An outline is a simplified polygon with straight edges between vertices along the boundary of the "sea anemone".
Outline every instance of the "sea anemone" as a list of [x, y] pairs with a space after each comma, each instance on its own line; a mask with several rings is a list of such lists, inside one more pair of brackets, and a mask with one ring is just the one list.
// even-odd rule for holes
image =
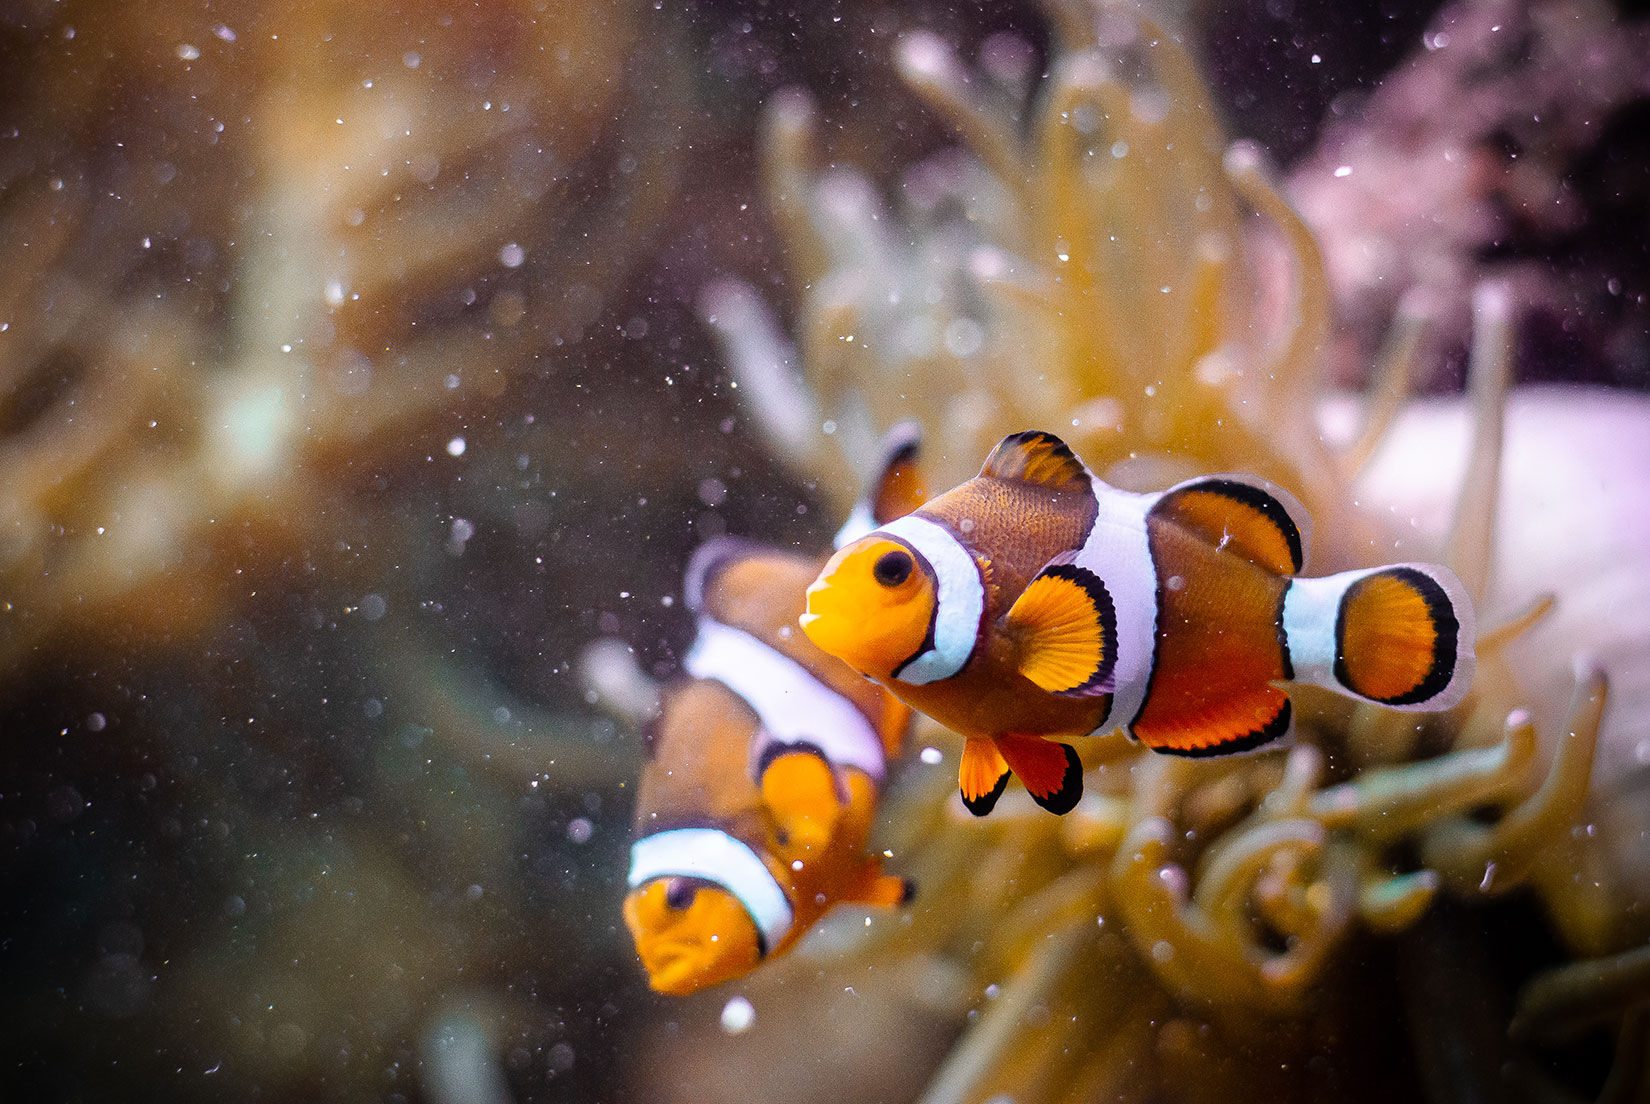
[[[840, 923], [740, 988], [758, 1012], [751, 1033], [720, 1044], [697, 1004], [645, 1069], [649, 1091], [691, 1099], [762, 1086], [775, 1097], [991, 1100], [1430, 1098], [1500, 1097], [1510, 1070], [1542, 1093], [1598, 1090], [1609, 1052], [1561, 1048], [1600, 1023], [1619, 1032], [1606, 1093], [1627, 1100], [1644, 1082], [1644, 879], [1632, 783], [1610, 778], [1587, 804], [1607, 698], [1605, 671], [1638, 682], [1647, 657], [1639, 607], [1605, 607], [1573, 565], [1596, 561], [1617, 600], [1650, 553], [1643, 525], [1611, 530], [1623, 502], [1599, 500], [1563, 532], [1565, 558], [1536, 557], [1548, 575], [1516, 568], [1529, 546], [1553, 539], [1542, 504], [1507, 482], [1552, 449], [1575, 451], [1572, 478], [1603, 478], [1616, 437], [1593, 448], [1530, 435], [1530, 418], [1606, 400], [1564, 392], [1508, 402], [1515, 305], [1502, 284], [1477, 288], [1468, 395], [1439, 417], [1402, 410], [1429, 303], [1402, 299], [1366, 396], [1330, 404], [1319, 385], [1332, 317], [1319, 243], [1277, 190], [1256, 147], [1226, 142], [1182, 40], [1128, 4], [1050, 0], [1053, 44], [1043, 82], [987, 53], [969, 67], [933, 34], [907, 34], [897, 56], [908, 85], [953, 125], [963, 146], [910, 168], [897, 209], [852, 169], [813, 169], [813, 111], [802, 93], [781, 95], [769, 110], [765, 142], [770, 197], [801, 289], [794, 346], [747, 285], [723, 282], [704, 296], [750, 411], [779, 453], [827, 494], [848, 495], [877, 428], [908, 416], [926, 423], [937, 486], [965, 479], [999, 435], [1031, 426], [1058, 431], [1110, 482], [1146, 490], [1195, 472], [1243, 469], [1290, 486], [1319, 522], [1312, 574], [1403, 558], [1439, 558], [1453, 566], [1480, 603], [1480, 669], [1474, 695], [1451, 713], [1423, 719], [1301, 692], [1295, 746], [1242, 759], [1179, 761], [1104, 740], [1085, 749], [1087, 797], [1061, 821], [1010, 795], [991, 819], [975, 824], [947, 797], [949, 768], [910, 770], [887, 799], [887, 847], [920, 894], [904, 917]], [[1616, 625], [1534, 640], [1575, 599]], [[1650, 426], [1643, 402], [1612, 405], [1611, 435]], [[1427, 465], [1446, 442], [1460, 465], [1447, 494]], [[1585, 649], [1593, 638], [1627, 643], [1602, 660]]]

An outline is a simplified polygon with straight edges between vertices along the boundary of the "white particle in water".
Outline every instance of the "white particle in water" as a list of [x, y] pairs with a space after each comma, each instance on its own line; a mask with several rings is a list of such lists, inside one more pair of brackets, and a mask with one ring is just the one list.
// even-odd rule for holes
[[938, 748], [931, 746], [924, 747], [920, 755], [922, 762], [929, 765], [938, 765], [944, 757]]
[[567, 829], [567, 836], [570, 841], [576, 844], [582, 844], [588, 842], [593, 833], [593, 824], [588, 818], [578, 817], [569, 822]]
[[728, 495], [728, 489], [723, 481], [714, 477], [708, 477], [699, 484], [697, 491], [698, 499], [707, 507], [717, 507], [725, 501]]
[[727, 1001], [721, 1012], [720, 1023], [723, 1030], [730, 1035], [742, 1034], [753, 1025], [755, 1018], [755, 1010], [751, 1002], [745, 996], [734, 996]]
[[509, 268], [516, 268], [524, 263], [526, 255], [525, 249], [517, 243], [511, 241], [501, 248], [499, 255], [500, 263]]
[[456, 457], [462, 456], [466, 450], [466, 440], [462, 437], [454, 437], [447, 443], [446, 450], [451, 456]]
[[177, 56], [182, 60], [188, 61], [197, 60], [200, 56], [200, 50], [192, 44], [184, 43], [177, 46], [176, 51]]
[[1352, 171], [1351, 167], [1347, 165], [1342, 165], [1335, 169], [1333, 175], [1337, 178], [1344, 178], [1351, 175]]

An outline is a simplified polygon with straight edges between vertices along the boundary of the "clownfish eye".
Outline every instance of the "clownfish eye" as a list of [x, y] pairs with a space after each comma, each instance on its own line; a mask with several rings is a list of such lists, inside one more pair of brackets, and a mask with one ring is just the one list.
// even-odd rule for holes
[[684, 911], [692, 905], [697, 892], [698, 886], [688, 879], [672, 878], [666, 884], [665, 902], [668, 908], [677, 911]]
[[910, 554], [902, 550], [895, 550], [886, 553], [878, 559], [873, 568], [873, 576], [880, 585], [892, 588], [900, 585], [909, 577], [914, 566], [914, 562]]

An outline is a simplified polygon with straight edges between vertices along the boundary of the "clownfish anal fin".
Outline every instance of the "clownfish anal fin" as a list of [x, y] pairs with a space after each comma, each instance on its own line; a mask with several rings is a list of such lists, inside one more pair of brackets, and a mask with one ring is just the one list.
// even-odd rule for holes
[[1058, 490], [1075, 490], [1087, 493], [1091, 490], [1090, 476], [1086, 468], [1061, 439], [1045, 431], [1024, 431], [1004, 438], [987, 458], [979, 474], [1006, 480], [1015, 480]]
[[1041, 737], [1009, 734], [997, 738], [997, 747], [1013, 772], [1025, 786], [1036, 804], [1055, 815], [1062, 815], [1073, 808], [1084, 792], [1082, 766], [1074, 748], [1066, 744], [1052, 742]]
[[1021, 674], [1044, 691], [1071, 697], [1088, 697], [1113, 692], [1116, 651], [1116, 616], [1112, 599], [1103, 582], [1092, 572], [1071, 562], [1069, 553], [1052, 560], [1028, 585], [1005, 616], [1005, 628], [1018, 645], [1018, 668]]
[[1256, 750], [1288, 736], [1292, 726], [1292, 707], [1286, 692], [1279, 687], [1265, 686], [1250, 695], [1233, 698], [1219, 706], [1179, 717], [1151, 717], [1151, 708], [1131, 727], [1135, 737], [1156, 752], [1191, 757], [1210, 757]]
[[861, 868], [854, 881], [845, 891], [841, 900], [881, 908], [896, 907], [908, 903], [914, 892], [914, 886], [909, 879], [883, 873], [880, 861], [874, 859]]
[[825, 847], [830, 843], [843, 810], [832, 768], [821, 755], [811, 749], [790, 751], [774, 756], [763, 767], [760, 782], [762, 798], [787, 849], [809, 850]]
[[1299, 502], [1285, 490], [1261, 479], [1241, 475], [1214, 475], [1191, 480], [1166, 490], [1151, 510], [1154, 515], [1176, 523], [1218, 547], [1240, 554], [1275, 574], [1283, 576], [1297, 575], [1304, 567], [1309, 549], [1310, 519]]
[[990, 813], [1005, 790], [1010, 774], [1010, 770], [995, 741], [984, 737], [969, 737], [966, 742], [959, 769], [959, 787], [964, 805], [973, 815], [982, 817]]

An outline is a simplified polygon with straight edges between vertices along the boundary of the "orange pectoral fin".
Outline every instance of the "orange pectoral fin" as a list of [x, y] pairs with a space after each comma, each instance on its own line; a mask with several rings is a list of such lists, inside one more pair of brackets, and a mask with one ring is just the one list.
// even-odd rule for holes
[[1149, 704], [1141, 717], [1132, 727], [1135, 736], [1154, 751], [1190, 757], [1206, 757], [1237, 753], [1256, 749], [1286, 735], [1290, 729], [1292, 714], [1289, 698], [1282, 689], [1266, 685], [1252, 693], [1227, 699], [1198, 711], [1175, 715], [1163, 715]]
[[1071, 810], [1081, 797], [1083, 790], [1082, 765], [1074, 749], [1069, 745], [1050, 741], [1036, 736], [1006, 735], [997, 738], [997, 746], [1013, 773], [1018, 776], [1038, 805], [1059, 816]]
[[1041, 689], [1064, 696], [1087, 697], [1112, 692], [1116, 634], [1115, 612], [1110, 594], [1098, 576], [1061, 555], [1028, 584], [1006, 616], [1007, 627], [1019, 643], [1019, 672]]
[[977, 817], [989, 814], [1006, 788], [1010, 770], [995, 741], [989, 738], [969, 737], [965, 745], [959, 770], [959, 785], [964, 806]]
[[761, 785], [763, 799], [787, 848], [821, 849], [829, 844], [843, 810], [832, 768], [819, 755], [809, 751], [792, 751], [777, 756], [768, 763], [762, 774]]

